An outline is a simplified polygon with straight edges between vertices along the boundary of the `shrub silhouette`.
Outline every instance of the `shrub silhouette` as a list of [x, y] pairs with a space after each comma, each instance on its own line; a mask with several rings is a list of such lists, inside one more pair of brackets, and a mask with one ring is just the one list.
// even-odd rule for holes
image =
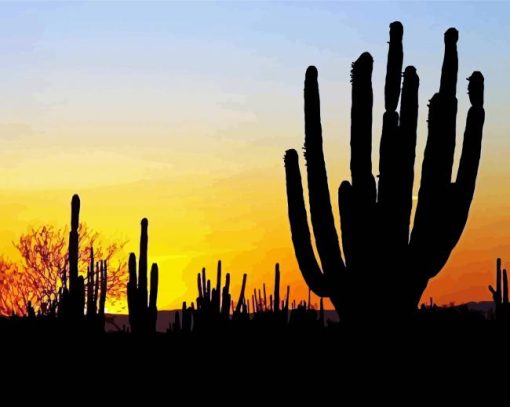
[[[19, 264], [4, 258], [0, 257], [0, 315], [10, 315], [14, 313], [20, 316], [26, 314], [27, 306], [29, 300], [36, 314], [47, 314], [52, 311], [49, 304], [55, 302], [63, 286], [64, 278], [68, 278], [67, 274], [68, 266], [68, 239], [69, 231], [65, 227], [60, 228], [47, 224], [36, 227], [32, 227], [21, 235], [14, 243], [15, 248], [20, 252], [21, 260]], [[108, 262], [108, 305], [118, 305], [120, 301], [124, 301], [128, 273], [126, 261], [118, 261], [120, 255], [125, 242], [121, 241], [105, 241], [99, 233], [94, 231], [81, 221], [78, 228], [80, 244], [78, 265], [80, 274], [86, 277], [85, 271], [89, 266], [89, 255], [90, 247], [94, 247], [95, 256]]]
[[475, 71], [469, 79], [468, 91], [471, 104], [467, 117], [461, 158], [456, 182], [451, 181], [454, 156], [457, 108], [456, 89], [458, 64], [457, 49], [458, 31], [450, 27], [444, 35], [445, 49], [439, 92], [429, 102], [428, 133], [413, 229], [410, 233], [418, 105], [419, 80], [415, 68], [410, 66], [404, 70], [400, 116], [396, 109], [399, 101], [403, 55], [402, 42], [403, 28], [400, 22], [390, 24], [390, 37], [385, 87], [385, 108], [380, 149], [379, 177], [377, 190], [371, 162], [372, 136], [371, 132], [373, 100], [371, 78], [373, 62], [370, 53], [364, 53], [352, 64], [351, 154], [351, 182], [343, 181], [338, 193], [343, 249], [343, 259], [333, 217], [323, 150], [317, 68], [311, 66], [307, 69], [304, 88], [305, 114], [305, 146], [311, 219], [322, 270], [313, 252], [304, 199], [297, 151], [289, 150], [284, 154], [289, 218], [295, 252], [300, 269], [308, 285], [318, 296], [330, 298], [343, 321], [371, 319], [396, 318], [413, 314], [429, 279], [439, 273], [459, 239], [465, 226], [474, 192], [479, 162], [484, 119], [483, 98], [483, 75]]

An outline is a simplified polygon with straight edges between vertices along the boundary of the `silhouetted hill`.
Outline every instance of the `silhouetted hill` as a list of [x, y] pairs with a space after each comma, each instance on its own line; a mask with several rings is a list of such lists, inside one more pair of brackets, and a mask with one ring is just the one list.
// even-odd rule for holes
[[465, 305], [469, 310], [481, 312], [485, 314], [490, 314], [488, 313], [494, 312], [494, 304], [492, 301], [488, 301], [474, 302], [473, 301], [460, 305]]
[[[107, 314], [106, 329], [109, 332], [120, 330], [124, 327], [129, 328], [129, 318], [127, 314]], [[492, 301], [483, 301], [479, 302], [470, 302], [453, 306], [452, 308], [467, 307], [470, 311], [474, 311], [482, 313], [486, 316], [494, 311], [494, 305]], [[159, 332], [165, 332], [169, 326], [169, 324], [174, 322], [176, 310], [160, 310], [158, 314], [156, 329]], [[335, 310], [325, 310], [325, 321], [338, 322], [338, 316]]]
[[[120, 330], [122, 330], [124, 325], [127, 329], [129, 326], [129, 318], [127, 314], [108, 314], [107, 317], [105, 329], [109, 332]], [[175, 318], [175, 313], [179, 310], [159, 310], [156, 327], [157, 332], [165, 332], [169, 326], [169, 324], [174, 322]], [[332, 310], [325, 310], [325, 320], [327, 321], [338, 322], [338, 317], [336, 311]]]

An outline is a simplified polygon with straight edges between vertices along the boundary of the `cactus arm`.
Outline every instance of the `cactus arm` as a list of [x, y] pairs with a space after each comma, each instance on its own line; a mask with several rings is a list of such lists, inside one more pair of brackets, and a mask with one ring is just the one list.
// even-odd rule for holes
[[401, 22], [393, 22], [390, 26], [390, 37], [387, 64], [387, 68], [385, 84], [385, 112], [383, 116], [383, 122], [380, 149], [378, 202], [387, 213], [383, 215], [387, 223], [393, 223], [395, 216], [399, 214], [393, 204], [399, 190], [398, 179], [399, 163], [402, 162], [402, 144], [398, 132], [398, 114], [396, 111], [400, 94], [401, 76], [403, 60], [403, 49], [402, 44], [403, 28]]
[[269, 308], [267, 308], [267, 303], [266, 288], [265, 283], [263, 283], [263, 301], [264, 309], [265, 311]]
[[136, 257], [135, 253], [130, 253], [128, 261], [129, 280], [128, 284], [131, 284], [135, 289], [137, 286], [137, 274]]
[[244, 273], [243, 276], [242, 284], [240, 293], [239, 298], [237, 303], [235, 312], [237, 314], [241, 312], [241, 306], [245, 301], [245, 291], [246, 287], [247, 275], [248, 274]]
[[138, 308], [137, 287], [136, 260], [136, 256], [134, 253], [130, 253], [128, 262], [129, 278], [127, 286], [127, 294], [128, 304], [129, 318], [132, 331], [136, 329], [136, 320], [138, 313]]
[[347, 181], [343, 181], [340, 186], [338, 192], [338, 200], [341, 223], [342, 246], [344, 252], [345, 262], [347, 269], [353, 269], [353, 245], [355, 233], [354, 210], [354, 205], [352, 189], [352, 185]]
[[[389, 256], [389, 259], [382, 260], [391, 262], [395, 252], [406, 252], [409, 241], [409, 234], [413, 187], [415, 152], [417, 133], [418, 103], [418, 94], [419, 80], [414, 67], [410, 66], [405, 68], [400, 115], [400, 123], [398, 123], [399, 116], [394, 110], [386, 110], [383, 117], [383, 127], [380, 151], [380, 171], [378, 197], [380, 229], [384, 235], [385, 247], [394, 247], [393, 252], [383, 251], [380, 256]], [[392, 64], [402, 67], [401, 60], [390, 64], [392, 43], [396, 40], [392, 37], [388, 59], [388, 70]], [[392, 90], [394, 100], [391, 104], [391, 108], [396, 108], [399, 88]], [[407, 268], [395, 266], [395, 273], [407, 273]], [[402, 37], [400, 33], [398, 44], [400, 49]], [[400, 86], [400, 82], [396, 82], [395, 87]], [[387, 93], [392, 91], [387, 89]], [[386, 99], [390, 98], [386, 94]]]
[[93, 250], [91, 246], [90, 251], [90, 258], [89, 265], [87, 268], [87, 307], [87, 311], [86, 313], [88, 318], [91, 318], [93, 314], [92, 309], [93, 296], [94, 278], [94, 261]]
[[[350, 136], [351, 154], [350, 168], [352, 189], [345, 183], [340, 187], [343, 197], [339, 197], [341, 216], [343, 247], [348, 250], [349, 256], [344, 253], [346, 261], [353, 270], [372, 269], [368, 257], [364, 255], [364, 249], [373, 246], [375, 219], [376, 188], [372, 170], [371, 154], [372, 146], [372, 114], [373, 98], [371, 77], [373, 65], [373, 59], [369, 53], [363, 53], [352, 65], [351, 73], [352, 93], [351, 116], [351, 132]], [[345, 212], [351, 213], [348, 220]], [[348, 290], [344, 283], [342, 289]]]
[[138, 282], [139, 300], [141, 304], [145, 307], [147, 303], [148, 298], [147, 282], [148, 260], [147, 261], [148, 255], [147, 256], [148, 246], [148, 220], [144, 217], [141, 222], [140, 250], [139, 258], [138, 277]]
[[318, 73], [315, 67], [309, 66], [305, 75], [304, 96], [305, 134], [305, 156], [307, 164], [308, 187], [311, 219], [318, 253], [322, 264], [325, 275], [336, 278], [346, 270], [341, 255], [338, 237], [333, 216], [328, 184], [327, 174], [324, 157], [320, 111], [320, 103], [318, 81]]
[[288, 316], [289, 307], [290, 301], [290, 287], [288, 284], [286, 291], [286, 298], [284, 302], [284, 304], [282, 304], [282, 308], [286, 319]]
[[420, 195], [424, 195], [425, 202], [444, 192], [444, 188], [450, 186], [455, 145], [456, 116], [457, 112], [456, 85], [458, 67], [456, 42], [458, 37], [456, 29], [449, 29], [445, 34], [445, 51], [442, 69], [440, 91], [433, 96], [429, 105], [429, 120], [428, 124], [429, 130], [422, 170], [422, 177]]
[[390, 37], [385, 84], [385, 107], [386, 111], [395, 111], [397, 107], [400, 94], [401, 75], [403, 62], [403, 48], [402, 43], [403, 31], [403, 27], [401, 23], [397, 21], [390, 23]]
[[299, 268], [307, 284], [317, 295], [328, 297], [329, 291], [325, 276], [323, 274], [317, 262], [311, 243], [311, 237], [307, 219], [301, 176], [298, 161], [298, 153], [294, 150], [288, 150], [285, 154], [284, 162], [285, 162], [288, 213], [293, 245]]
[[496, 289], [494, 289], [492, 285], [488, 286], [490, 292], [491, 292], [495, 305], [498, 306], [502, 302], [501, 281], [501, 259], [497, 257], [496, 268]]
[[448, 29], [445, 34], [445, 52], [442, 69], [440, 91], [433, 96], [429, 104], [428, 135], [423, 162], [418, 204], [416, 211], [410, 246], [411, 255], [414, 261], [421, 265], [415, 270], [420, 281], [420, 290], [424, 288], [429, 278], [437, 274], [445, 264], [460, 235], [459, 231], [464, 227], [458, 219], [464, 214], [454, 212], [458, 210], [456, 203], [451, 201], [457, 201], [457, 186], [452, 186], [451, 181], [455, 144], [457, 101], [455, 96], [458, 66], [457, 57], [457, 48], [458, 32], [454, 29]]
[[[402, 39], [403, 31], [402, 24], [398, 22], [394, 22], [390, 24], [390, 38], [386, 71], [386, 79], [384, 87], [384, 97], [385, 111], [383, 117], [383, 124], [382, 128], [379, 165], [379, 178], [378, 201], [384, 212], [382, 216], [387, 224], [392, 224], [396, 221], [399, 214], [398, 209], [395, 204], [401, 192], [399, 183], [401, 174], [398, 173], [398, 163], [404, 159], [402, 150], [403, 144], [398, 133], [398, 115], [397, 110], [398, 100], [400, 96], [400, 85], [402, 74], [402, 64], [404, 56], [402, 49]], [[390, 237], [393, 243], [395, 233], [391, 233]], [[398, 228], [391, 228], [393, 232]]]
[[451, 28], [446, 31], [444, 38], [445, 46], [445, 51], [442, 69], [439, 97], [437, 101], [439, 109], [434, 117], [439, 120], [435, 124], [437, 134], [438, 148], [433, 156], [437, 160], [433, 165], [438, 168], [436, 175], [435, 183], [440, 190], [451, 183], [455, 147], [456, 133], [457, 100], [456, 93], [458, 66], [457, 46], [458, 34], [457, 29]]
[[402, 97], [400, 113], [400, 123], [399, 128], [402, 146], [402, 164], [399, 170], [401, 181], [401, 194], [397, 209], [402, 211], [401, 219], [406, 246], [408, 244], [409, 238], [410, 220], [412, 209], [412, 201], [414, 177], [414, 169], [416, 150], [418, 115], [418, 100], [419, 78], [413, 66], [407, 66], [404, 72], [404, 78], [402, 90]]
[[230, 301], [231, 297], [229, 292], [230, 286], [230, 273], [227, 273], [226, 276], [225, 284], [222, 291], [221, 306], [221, 311], [220, 309], [221, 314], [225, 317], [229, 317], [229, 311]]
[[202, 269], [202, 295], [203, 301], [206, 301], [207, 293], [207, 289], [206, 274], [206, 270], [204, 266]]
[[100, 316], [104, 316], [105, 312], [105, 306], [107, 291], [108, 286], [107, 279], [107, 264], [106, 260], [102, 262], [101, 284], [101, 292], [100, 297], [99, 312]]
[[507, 271], [505, 268], [503, 271], [503, 295], [502, 302], [504, 305], [508, 305], [509, 301], [508, 296], [508, 280]]
[[150, 278], [150, 287], [149, 304], [144, 304], [144, 319], [142, 322], [146, 333], [152, 333], [156, 332], [157, 316], [158, 316], [157, 303], [158, 285], [159, 275], [157, 263], [153, 263], [151, 267]]
[[96, 313], [97, 315], [97, 308], [99, 291], [100, 275], [101, 272], [100, 267], [100, 262], [98, 262], [96, 266], [96, 271], [95, 280], [93, 281], [94, 287], [94, 293], [92, 301], [92, 306], [94, 316]]
[[198, 299], [201, 299], [203, 296], [202, 287], [201, 276], [199, 272], [197, 275], [197, 279], [198, 295]]
[[209, 303], [210, 305], [212, 296], [211, 291], [211, 283], [210, 279], [207, 280], [206, 289], [206, 301], [208, 305]]
[[276, 263], [275, 268], [275, 274], [274, 295], [274, 304], [273, 309], [274, 313], [279, 311], [280, 301], [280, 272], [279, 263]]
[[[446, 228], [441, 239], [437, 239], [433, 246], [435, 250], [431, 263], [424, 271], [426, 278], [431, 278], [439, 272], [448, 259], [451, 252], [459, 240], [467, 221], [470, 207], [474, 194], [479, 165], [485, 113], [483, 107], [483, 77], [480, 72], [475, 72], [469, 79], [469, 84], [468, 88], [472, 105], [468, 112], [461, 156], [456, 182], [447, 186], [446, 205], [445, 215], [440, 213], [440, 206], [444, 204], [437, 195], [434, 199], [429, 195], [424, 194], [423, 199], [428, 208], [422, 212], [419, 204], [416, 216], [435, 216], [441, 220], [442, 226]], [[427, 230], [431, 225], [424, 225], [425, 219], [415, 219], [415, 230], [424, 227], [429, 236], [429, 241], [433, 236], [433, 230]], [[421, 190], [420, 191], [420, 204], [422, 199]], [[434, 224], [439, 223], [436, 218]]]
[[481, 152], [481, 146], [485, 116], [485, 112], [483, 108], [483, 98], [484, 78], [480, 72], [474, 72], [469, 79], [468, 90], [472, 106], [470, 108], [467, 116], [461, 157], [455, 185], [453, 190], [455, 193], [454, 198], [457, 205], [452, 208], [453, 213], [457, 222], [453, 245], [457, 242], [467, 221], [469, 210], [474, 194]]
[[221, 309], [220, 295], [221, 293], [221, 277], [222, 265], [221, 260], [219, 260], [217, 266], [217, 278], [215, 295], [214, 302], [215, 307], [218, 313], [220, 313]]
[[155, 263], [153, 263], [151, 268], [150, 279], [151, 277], [150, 284], [150, 291], [149, 304], [149, 308], [154, 309], [156, 309], [157, 302], [158, 288], [159, 273], [158, 269], [158, 265]]
[[75, 194], [72, 198], [71, 205], [71, 228], [69, 240], [69, 288], [71, 295], [75, 292], [77, 288], [78, 272], [78, 263], [79, 247], [78, 236], [79, 220], [80, 204], [80, 200], [79, 196]]
[[493, 297], [493, 301], [497, 304], [497, 290], [494, 289], [492, 285], [489, 285], [488, 288], [491, 293]]
[[489, 285], [489, 291], [491, 292], [495, 306], [496, 318], [499, 319], [504, 319], [506, 312], [506, 308], [508, 304], [508, 282], [507, 271], [501, 269], [501, 259], [497, 257], [496, 268], [496, 289], [493, 288], [493, 286]]
[[502, 300], [502, 283], [501, 285], [502, 279], [501, 260], [499, 257], [497, 260], [497, 280], [496, 284], [497, 288], [496, 290], [497, 302], [499, 304], [501, 304]]
[[364, 205], [371, 205], [375, 203], [375, 182], [372, 172], [371, 154], [372, 146], [372, 117], [373, 97], [371, 77], [373, 66], [373, 58], [369, 53], [365, 52], [352, 64], [351, 76], [352, 88], [351, 123], [351, 160], [350, 164], [352, 183]]
[[445, 51], [442, 69], [440, 85], [440, 93], [455, 98], [457, 81], [458, 63], [457, 46], [456, 46], [458, 39], [458, 31], [454, 28], [449, 28], [445, 33], [444, 37], [445, 45]]

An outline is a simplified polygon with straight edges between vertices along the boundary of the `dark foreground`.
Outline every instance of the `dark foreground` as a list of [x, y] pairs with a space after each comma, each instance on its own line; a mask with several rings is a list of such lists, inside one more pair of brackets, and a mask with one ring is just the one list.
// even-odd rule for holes
[[97, 334], [62, 326], [24, 325], [22, 320], [0, 322], [0, 336], [3, 349], [1, 366], [3, 391], [15, 390], [9, 386], [13, 381], [26, 386], [26, 393], [41, 397], [44, 393], [33, 393], [36, 387], [74, 393], [70, 399], [117, 400], [143, 394], [148, 405], [160, 403], [162, 396], [166, 405], [197, 404], [202, 400], [210, 405], [245, 402], [288, 403], [311, 397], [315, 406], [325, 402], [337, 405], [352, 405], [352, 391], [359, 402], [373, 397], [381, 403], [384, 397], [409, 401], [405, 405], [416, 405], [409, 398], [409, 391], [420, 391], [410, 397], [425, 397], [440, 389], [466, 396], [472, 385], [481, 390], [485, 380], [507, 382], [508, 351], [510, 343], [510, 329], [500, 322], [487, 320], [469, 321], [414, 321], [406, 324], [351, 326], [336, 324], [321, 329], [213, 330], [208, 332], [157, 334], [142, 336], [119, 332]]

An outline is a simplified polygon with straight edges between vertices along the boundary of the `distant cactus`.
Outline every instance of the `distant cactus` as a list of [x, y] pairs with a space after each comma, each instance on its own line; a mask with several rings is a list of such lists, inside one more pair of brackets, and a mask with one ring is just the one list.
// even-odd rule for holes
[[64, 284], [59, 301], [59, 316], [65, 320], [77, 322], [82, 320], [84, 315], [85, 299], [85, 288], [83, 276], [79, 276], [78, 264], [79, 258], [79, 232], [78, 234], [79, 224], [80, 200], [78, 195], [73, 195], [71, 203], [71, 228], [69, 236], [68, 262], [69, 268], [69, 290], [66, 285], [67, 281], [66, 273], [64, 271]]
[[91, 246], [90, 251], [90, 257], [86, 280], [79, 273], [78, 267], [79, 261], [79, 223], [80, 201], [78, 195], [74, 195], [71, 204], [71, 228], [69, 238], [68, 264], [62, 272], [62, 285], [55, 299], [50, 297], [43, 303], [40, 312], [49, 316], [56, 315], [63, 320], [75, 324], [82, 322], [86, 315], [88, 329], [97, 332], [103, 332], [105, 324], [105, 308], [107, 284], [107, 265], [105, 260], [94, 263], [94, 252]]
[[156, 332], [157, 312], [158, 276], [158, 267], [156, 263], [152, 264], [150, 276], [150, 294], [148, 295], [147, 267], [148, 261], [147, 250], [148, 252], [148, 221], [145, 217], [141, 222], [140, 254], [139, 259], [138, 274], [137, 278], [136, 255], [130, 252], [128, 264], [129, 272], [129, 280], [127, 286], [127, 291], [129, 315], [131, 330], [134, 334], [147, 334]]
[[[285, 158], [289, 220], [296, 257], [305, 281], [316, 295], [330, 298], [343, 321], [388, 318], [387, 309], [394, 318], [412, 315], [429, 280], [440, 272], [458, 241], [465, 226], [474, 192], [479, 162], [484, 119], [483, 98], [484, 80], [481, 72], [474, 72], [469, 79], [468, 89], [471, 106], [468, 113], [461, 158], [456, 183], [451, 181], [454, 155], [457, 105], [456, 90], [458, 64], [457, 51], [458, 30], [450, 29], [445, 33], [445, 51], [439, 92], [432, 97], [429, 105], [428, 136], [422, 170], [421, 183], [412, 233], [410, 233], [418, 107], [418, 92], [419, 80], [414, 67], [410, 66], [404, 70], [400, 116], [397, 110], [400, 92], [403, 56], [402, 45], [403, 27], [398, 21], [390, 24], [390, 36], [385, 91], [385, 103], [380, 150], [378, 190], [372, 171], [372, 111], [373, 99], [371, 79], [373, 60], [369, 53], [364, 53], [352, 64], [351, 155], [351, 182], [343, 181], [338, 192], [344, 257], [341, 253], [333, 216], [323, 149], [317, 69], [312, 66], [307, 69], [304, 89], [305, 109], [305, 151], [311, 219], [322, 270], [313, 251], [307, 217], [297, 151], [288, 149]], [[383, 308], [378, 305], [383, 302], [388, 305]], [[358, 295], [362, 288], [364, 296]]]
[[496, 318], [499, 320], [505, 320], [509, 319], [510, 315], [510, 311], [508, 293], [508, 284], [507, 269], [501, 269], [501, 260], [502, 259], [498, 258], [496, 268], [496, 289], [494, 289], [492, 285], [489, 285], [489, 289], [492, 294], [495, 306]]
[[215, 325], [220, 319], [227, 320], [230, 314], [230, 307], [231, 299], [229, 291], [230, 281], [230, 274], [227, 272], [225, 279], [225, 286], [221, 289], [222, 262], [218, 260], [217, 267], [216, 287], [211, 289], [211, 281], [207, 277], [205, 267], [197, 276], [198, 293], [196, 314], [197, 324], [201, 330], [206, 325]]
[[[198, 291], [197, 308], [194, 314], [194, 329], [203, 330], [207, 330], [215, 328], [219, 326], [227, 326], [230, 319], [230, 311], [232, 304], [232, 300], [230, 292], [230, 275], [228, 272], [225, 277], [225, 285], [221, 288], [222, 262], [218, 261], [217, 268], [216, 287], [211, 289], [211, 282], [207, 277], [205, 267], [197, 276], [197, 285]], [[239, 319], [242, 315], [247, 314], [247, 309], [246, 302], [244, 297], [247, 275], [244, 273], [242, 286], [237, 305], [233, 311], [235, 319]]]
[[87, 290], [87, 301], [86, 316], [89, 323], [101, 331], [104, 331], [105, 319], [105, 308], [107, 285], [107, 265], [106, 261], [94, 262], [94, 251], [92, 247], [90, 249], [90, 258], [87, 276], [87, 282], [86, 286]]
[[275, 268], [275, 275], [274, 292], [274, 296], [273, 294], [274, 301], [273, 310], [276, 314], [280, 312], [280, 272], [279, 263], [276, 263]]
[[238, 300], [233, 315], [234, 319], [243, 319], [247, 320], [249, 317], [249, 307], [247, 302], [245, 298], [245, 294], [247, 278], [246, 272], [243, 276], [242, 284]]

